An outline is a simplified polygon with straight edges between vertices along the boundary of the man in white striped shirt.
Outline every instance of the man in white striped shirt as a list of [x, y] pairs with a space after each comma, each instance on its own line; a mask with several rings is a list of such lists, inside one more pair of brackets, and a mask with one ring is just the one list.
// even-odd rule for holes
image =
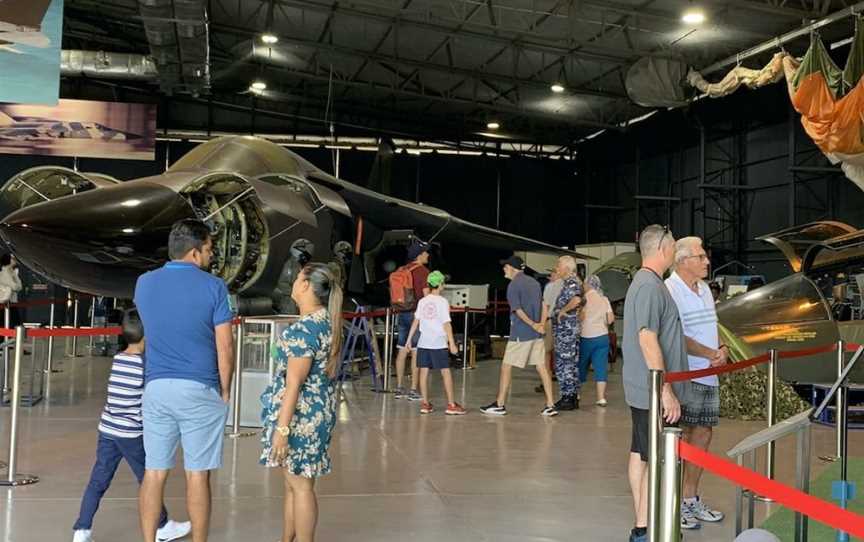
[[[145, 452], [143, 443], [142, 406], [144, 362], [143, 358], [144, 344], [144, 329], [137, 311], [132, 309], [124, 315], [122, 326], [123, 337], [128, 346], [125, 351], [118, 353], [114, 358], [109, 378], [107, 399], [98, 428], [97, 456], [88, 485], [83, 496], [79, 516], [73, 528], [73, 542], [93, 542], [92, 531], [93, 518], [99, 506], [102, 497], [109, 487], [121, 460], [125, 460], [140, 483], [145, 471]], [[191, 524], [168, 520], [167, 512], [163, 506], [156, 540], [163, 542], [182, 538], [191, 532]]]
[[[665, 282], [670, 293], [678, 308], [687, 347], [689, 370], [697, 370], [726, 364], [728, 356], [728, 349], [719, 343], [718, 323], [713, 296], [709, 287], [703, 279], [707, 278], [710, 261], [698, 237], [685, 237], [677, 241], [674, 271]], [[688, 443], [707, 451], [713, 437], [713, 427], [719, 423], [719, 378], [715, 375], [691, 380], [681, 401], [683, 437]], [[698, 529], [702, 522], [720, 522], [724, 516], [722, 512], [710, 509], [697, 493], [702, 470], [686, 463], [684, 473], [681, 525], [682, 529]]]

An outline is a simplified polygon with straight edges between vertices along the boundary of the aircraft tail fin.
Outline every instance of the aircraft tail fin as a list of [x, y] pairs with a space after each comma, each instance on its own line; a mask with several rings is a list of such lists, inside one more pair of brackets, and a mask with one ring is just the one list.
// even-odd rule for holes
[[0, 110], [0, 127], [6, 126], [10, 126], [14, 125], [16, 121], [11, 117], [4, 112]]

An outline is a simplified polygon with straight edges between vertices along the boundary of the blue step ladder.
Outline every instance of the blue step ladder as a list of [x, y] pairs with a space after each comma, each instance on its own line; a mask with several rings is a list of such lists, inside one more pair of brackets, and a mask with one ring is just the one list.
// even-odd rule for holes
[[377, 367], [376, 349], [374, 345], [374, 334], [373, 319], [362, 314], [367, 314], [367, 308], [357, 303], [356, 312], [357, 316], [348, 321], [343, 322], [345, 332], [341, 355], [340, 369], [337, 377], [341, 388], [346, 379], [354, 380], [353, 369], [353, 361], [359, 345], [369, 353], [369, 364], [372, 382], [372, 389], [376, 392], [382, 392], [383, 388], [380, 382]]

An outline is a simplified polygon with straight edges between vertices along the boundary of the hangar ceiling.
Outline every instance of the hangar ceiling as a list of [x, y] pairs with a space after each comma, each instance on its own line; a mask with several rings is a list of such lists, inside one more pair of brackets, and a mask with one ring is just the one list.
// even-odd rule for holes
[[[151, 80], [112, 82], [89, 80], [73, 82], [73, 94], [85, 94], [91, 85], [108, 85], [145, 94], [158, 90], [162, 100], [206, 104], [209, 109], [222, 108], [282, 120], [286, 132], [327, 133], [331, 122], [337, 132], [448, 139], [506, 139], [567, 145], [602, 128], [611, 128], [648, 111], [628, 101], [623, 83], [627, 68], [643, 56], [680, 58], [698, 69], [850, 5], [841, 0], [441, 0], [65, 0], [64, 49], [96, 50], [153, 55], [157, 72]], [[682, 12], [696, 5], [706, 13], [707, 22], [696, 26], [682, 23]], [[160, 123], [183, 129], [184, 120], [162, 118]], [[262, 43], [264, 32], [278, 36], [277, 44]], [[249, 86], [254, 80], [266, 83], [266, 89], [254, 92]], [[551, 91], [553, 82], [565, 87], [562, 93]], [[491, 121], [501, 125], [494, 133], [486, 127]]]

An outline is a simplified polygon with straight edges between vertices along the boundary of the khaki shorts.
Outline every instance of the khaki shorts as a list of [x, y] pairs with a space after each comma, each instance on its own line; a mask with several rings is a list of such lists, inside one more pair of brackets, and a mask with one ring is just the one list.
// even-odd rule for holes
[[524, 368], [528, 365], [543, 365], [545, 362], [545, 355], [546, 351], [543, 338], [529, 341], [509, 341], [506, 346], [503, 362], [513, 367]]
[[545, 334], [543, 338], [546, 353], [552, 352], [554, 349], [554, 340], [552, 328], [552, 319], [548, 318], [545, 324]]

